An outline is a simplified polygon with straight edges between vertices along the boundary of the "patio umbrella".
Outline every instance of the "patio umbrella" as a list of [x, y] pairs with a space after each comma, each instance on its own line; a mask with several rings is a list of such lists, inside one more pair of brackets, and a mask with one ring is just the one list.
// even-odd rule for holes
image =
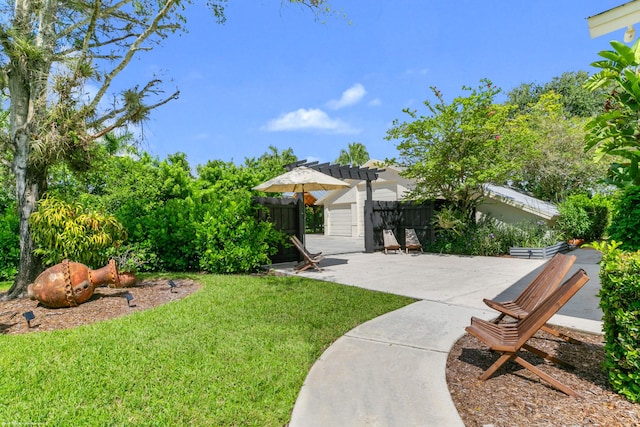
[[349, 185], [342, 181], [314, 169], [303, 166], [299, 166], [287, 172], [257, 186], [252, 189], [267, 192], [294, 192], [296, 193], [308, 191], [331, 190], [348, 187]]
[[[286, 192], [303, 193], [307, 191], [332, 190], [349, 187], [349, 184], [314, 169], [303, 166], [299, 166], [285, 173], [252, 188], [255, 190], [267, 192]], [[306, 220], [305, 210], [303, 207], [302, 225]]]

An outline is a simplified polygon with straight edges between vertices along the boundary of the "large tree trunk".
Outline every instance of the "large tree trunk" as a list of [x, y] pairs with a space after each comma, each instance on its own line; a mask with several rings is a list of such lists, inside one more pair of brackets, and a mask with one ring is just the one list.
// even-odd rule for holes
[[[35, 7], [32, 0], [16, 0], [14, 12], [13, 30], [28, 40], [34, 27], [40, 28], [34, 44], [42, 55], [29, 56], [18, 50], [12, 51], [7, 68], [8, 77], [7, 82], [10, 95], [10, 132], [13, 155], [13, 171], [15, 178], [16, 199], [19, 213], [20, 255], [18, 273], [13, 285], [3, 298], [10, 299], [24, 296], [28, 287], [42, 270], [42, 264], [33, 252], [34, 247], [29, 228], [29, 217], [37, 208], [37, 203], [46, 186], [47, 162], [36, 164], [31, 157], [32, 144], [39, 134], [39, 120], [46, 120], [47, 96], [47, 88], [55, 39], [53, 32], [53, 24], [56, 18], [56, 3], [48, 0], [38, 3], [39, 7]], [[33, 10], [41, 10], [39, 15], [33, 14]]]
[[40, 197], [40, 192], [44, 184], [44, 176], [32, 166], [29, 166], [28, 155], [29, 140], [27, 134], [19, 133], [15, 142], [18, 147], [14, 160], [14, 170], [16, 181], [16, 192], [19, 215], [20, 258], [18, 273], [13, 285], [6, 294], [5, 298], [10, 299], [22, 297], [26, 295], [27, 286], [33, 281], [42, 270], [42, 264], [33, 252], [34, 247], [29, 228], [29, 217], [37, 208], [37, 203]]

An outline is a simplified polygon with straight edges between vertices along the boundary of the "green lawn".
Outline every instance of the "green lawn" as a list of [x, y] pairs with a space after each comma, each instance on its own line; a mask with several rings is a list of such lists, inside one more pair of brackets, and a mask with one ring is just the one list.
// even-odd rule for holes
[[369, 319], [411, 303], [412, 299], [296, 277], [199, 275], [192, 277], [204, 285], [202, 290], [182, 300], [120, 318], [68, 330], [0, 337], [0, 424], [64, 426], [282, 426], [287, 423], [300, 388], [312, 364], [329, 345], [347, 331]]

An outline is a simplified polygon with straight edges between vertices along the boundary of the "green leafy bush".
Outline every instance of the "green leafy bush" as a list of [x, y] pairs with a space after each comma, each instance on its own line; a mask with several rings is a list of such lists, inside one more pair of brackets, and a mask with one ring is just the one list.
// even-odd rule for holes
[[609, 380], [614, 390], [634, 402], [640, 402], [640, 251], [634, 252], [626, 252], [619, 249], [619, 243], [614, 241], [610, 244], [602, 244], [598, 247], [603, 253], [600, 272], [601, 288], [599, 294], [601, 307], [603, 311], [603, 327], [606, 344], [605, 349], [606, 356], [604, 367], [608, 374]]
[[73, 261], [85, 264], [92, 268], [100, 267], [108, 261], [105, 251], [108, 247], [119, 244], [126, 239], [126, 232], [116, 218], [110, 215], [88, 210], [79, 204], [68, 203], [53, 196], [44, 196], [38, 204], [38, 211], [33, 213], [30, 218], [30, 225], [33, 240], [36, 246], [35, 253], [42, 257], [44, 264], [48, 266], [56, 264], [67, 258]]
[[271, 223], [257, 221], [255, 213], [257, 207], [252, 204], [250, 191], [238, 191], [220, 195], [207, 204], [203, 220], [197, 227], [197, 235], [200, 257], [200, 269], [214, 273], [237, 273], [254, 271], [262, 265], [270, 263], [269, 256], [275, 253], [277, 249], [277, 244], [283, 240], [281, 233], [274, 229]]
[[585, 237], [585, 240], [590, 241], [595, 241], [603, 238], [608, 227], [609, 227], [613, 205], [612, 198], [597, 194], [590, 198], [587, 198], [588, 202], [585, 207], [592, 221], [589, 231]]
[[564, 239], [582, 239], [586, 241], [594, 241], [602, 238], [609, 223], [610, 202], [608, 198], [598, 195], [591, 197], [584, 194], [570, 196], [558, 205], [559, 215], [556, 225], [557, 230], [559, 231]]
[[622, 193], [618, 201], [611, 219], [611, 224], [608, 231], [611, 239], [622, 243], [621, 248], [627, 250], [636, 250], [640, 249], [640, 186], [633, 186], [625, 189]]
[[572, 239], [583, 239], [591, 226], [591, 221], [587, 212], [582, 206], [571, 198], [567, 198], [566, 200], [558, 205], [559, 216], [556, 223], [556, 227], [565, 240]]
[[197, 243], [195, 237], [197, 224], [196, 207], [191, 197], [183, 199], [171, 199], [155, 209], [153, 219], [154, 223], [149, 226], [149, 236], [155, 252], [161, 261], [160, 269], [167, 271], [195, 271], [198, 267]]
[[14, 278], [17, 273], [18, 269], [20, 253], [19, 230], [19, 218], [14, 204], [5, 209], [0, 216], [0, 280], [10, 280]]

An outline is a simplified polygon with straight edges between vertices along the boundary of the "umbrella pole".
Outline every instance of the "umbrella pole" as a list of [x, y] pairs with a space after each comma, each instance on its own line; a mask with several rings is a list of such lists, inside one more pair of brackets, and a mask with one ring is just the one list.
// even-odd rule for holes
[[301, 226], [302, 233], [301, 240], [304, 245], [306, 245], [306, 209], [304, 197], [304, 184], [302, 184], [302, 193], [301, 197], [302, 203], [302, 228]]

